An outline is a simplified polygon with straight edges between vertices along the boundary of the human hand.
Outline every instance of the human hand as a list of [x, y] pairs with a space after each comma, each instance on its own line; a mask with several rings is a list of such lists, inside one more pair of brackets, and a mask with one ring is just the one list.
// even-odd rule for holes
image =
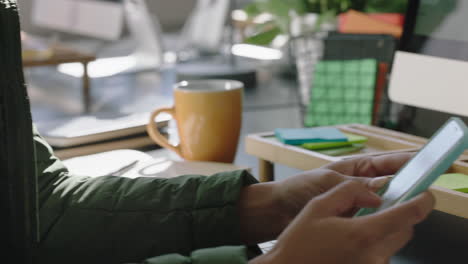
[[374, 192], [380, 189], [389, 179], [388, 177], [372, 178], [373, 177], [393, 174], [405, 163], [411, 158], [412, 154], [405, 153], [345, 160], [333, 163], [318, 169], [305, 172], [278, 182], [257, 184], [246, 187], [242, 192], [239, 203], [241, 230], [244, 242], [251, 244], [275, 239], [311, 199], [329, 190], [344, 181], [353, 180], [361, 182]]
[[294, 218], [310, 200], [319, 195], [326, 192], [341, 183], [350, 180], [358, 181], [367, 186], [369, 190], [376, 191], [380, 189], [390, 180], [390, 176], [397, 172], [414, 154], [408, 153], [395, 154], [369, 157], [365, 157], [335, 162], [318, 169], [305, 172], [276, 183], [273, 194], [277, 202], [282, 208], [282, 212], [289, 215], [290, 221]]
[[346, 263], [361, 264], [373, 264], [388, 263], [389, 259], [411, 239], [414, 226], [426, 218], [434, 206], [434, 198], [430, 193], [426, 192], [405, 203], [371, 215], [355, 218], [345, 218], [341, 216], [354, 207], [378, 207], [381, 199], [362, 184], [356, 181], [348, 181], [337, 186], [330, 191], [310, 201], [301, 212], [280, 236], [274, 248], [266, 254], [258, 257], [249, 263], [253, 264], [300, 263], [342, 264]]

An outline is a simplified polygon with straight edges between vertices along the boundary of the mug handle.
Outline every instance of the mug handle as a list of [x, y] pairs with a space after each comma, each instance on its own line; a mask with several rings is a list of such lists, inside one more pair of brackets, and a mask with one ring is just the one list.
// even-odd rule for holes
[[175, 109], [174, 107], [169, 107], [167, 108], [161, 108], [156, 110], [151, 114], [149, 122], [147, 126], [147, 131], [150, 137], [158, 144], [165, 148], [169, 149], [173, 151], [181, 157], [183, 157], [180, 145], [174, 146], [169, 143], [168, 139], [161, 134], [158, 129], [156, 125], [155, 119], [160, 113], [164, 112], [170, 114], [174, 119]]

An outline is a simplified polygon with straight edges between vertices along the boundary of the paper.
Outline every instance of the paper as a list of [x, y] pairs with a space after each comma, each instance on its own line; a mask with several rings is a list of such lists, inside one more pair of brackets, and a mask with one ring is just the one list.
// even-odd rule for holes
[[468, 193], [468, 175], [457, 173], [453, 173], [449, 174], [444, 174], [439, 177], [435, 182], [434, 185], [437, 186], [442, 187], [456, 191], [467, 193]]
[[154, 158], [150, 155], [141, 151], [126, 149], [105, 152], [63, 160], [64, 164], [72, 174], [85, 176], [96, 177], [111, 175], [129, 178], [146, 177], [152, 177], [167, 178], [176, 177], [182, 175], [210, 175], [221, 172], [240, 170], [250, 170], [250, 168], [226, 163], [210, 162], [201, 162], [177, 160], [167, 157], [160, 157]]
[[73, 158], [63, 161], [64, 164], [72, 174], [95, 177], [104, 176], [116, 171], [133, 163], [136, 161], [141, 162], [149, 161], [153, 158], [144, 152], [126, 149], [118, 150]]

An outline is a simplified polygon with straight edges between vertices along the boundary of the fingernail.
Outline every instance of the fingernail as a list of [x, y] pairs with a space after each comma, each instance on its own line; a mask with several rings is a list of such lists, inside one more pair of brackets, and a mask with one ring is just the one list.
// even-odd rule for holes
[[390, 176], [383, 176], [385, 177], [380, 177], [372, 179], [369, 183], [369, 187], [372, 189], [380, 189], [386, 185], [384, 184], [387, 184], [391, 178]]

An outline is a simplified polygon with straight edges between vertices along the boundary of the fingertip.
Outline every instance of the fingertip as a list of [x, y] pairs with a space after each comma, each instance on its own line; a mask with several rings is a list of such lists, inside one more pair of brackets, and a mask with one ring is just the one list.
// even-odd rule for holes
[[371, 204], [371, 206], [379, 207], [382, 202], [382, 201], [381, 197], [374, 192], [369, 190], [367, 193], [368, 197], [369, 200], [368, 200]]
[[368, 187], [373, 191], [377, 191], [384, 187], [387, 183], [391, 180], [392, 176], [381, 176], [383, 177], [378, 177], [371, 179], [368, 183]]
[[435, 207], [435, 201], [436, 203], [435, 196], [429, 191], [425, 191], [427, 192], [424, 192], [419, 195], [420, 197], [420, 199], [424, 200], [427, 207], [428, 208], [431, 210]]
[[362, 191], [361, 195], [358, 196], [356, 200], [356, 205], [357, 207], [366, 208], [375, 208], [380, 206], [382, 202], [381, 197], [371, 190], [366, 189]]

